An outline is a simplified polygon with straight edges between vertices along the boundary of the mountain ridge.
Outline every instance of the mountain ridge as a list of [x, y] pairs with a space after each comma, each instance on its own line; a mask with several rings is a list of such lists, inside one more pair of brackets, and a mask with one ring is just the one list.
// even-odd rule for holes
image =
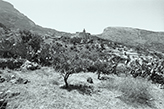
[[[108, 27], [104, 29], [103, 33], [99, 34], [98, 37], [99, 37], [113, 41], [125, 44], [126, 45], [136, 46], [140, 46], [149, 47], [151, 49], [164, 52], [164, 50], [162, 49], [164, 46], [164, 32], [157, 32], [146, 30], [136, 28], [124, 27]], [[155, 45], [156, 42], [158, 45], [157, 47], [155, 47], [154, 43]], [[161, 47], [159, 48], [159, 44]]]

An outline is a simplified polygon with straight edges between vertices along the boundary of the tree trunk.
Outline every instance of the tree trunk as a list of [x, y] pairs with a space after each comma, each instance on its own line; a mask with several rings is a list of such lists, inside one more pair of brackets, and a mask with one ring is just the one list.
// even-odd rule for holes
[[100, 76], [101, 72], [99, 70], [98, 72], [98, 78], [100, 81]]
[[66, 73], [64, 77], [65, 87], [68, 88], [69, 86], [67, 81], [70, 74], [68, 73]]
[[65, 86], [67, 88], [68, 88], [68, 84], [67, 79], [69, 78], [64, 78]]

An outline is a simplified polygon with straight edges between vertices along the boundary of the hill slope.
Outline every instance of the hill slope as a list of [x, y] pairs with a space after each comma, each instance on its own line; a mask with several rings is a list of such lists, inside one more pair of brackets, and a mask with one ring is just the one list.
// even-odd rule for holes
[[163, 50], [164, 44], [164, 32], [156, 32], [145, 30], [138, 29], [125, 27], [107, 27], [109, 28], [105, 28], [102, 34], [98, 35], [98, 36], [102, 38], [111, 40], [117, 42], [122, 43], [127, 45], [136, 46], [140, 46], [147, 47], [151, 49], [164, 52], [164, 48]]
[[[76, 109], [80, 107], [82, 109], [93, 109], [97, 108], [102, 109], [119, 109], [117, 108], [126, 109], [163, 109], [164, 105], [164, 90], [159, 88], [164, 88], [164, 55], [163, 57], [156, 53], [153, 53], [148, 50], [135, 49], [124, 45], [132, 45], [134, 46], [141, 45], [145, 46], [150, 44], [150, 48], [154, 42], [155, 47], [162, 45], [163, 33], [160, 33], [143, 30], [128, 28], [106, 28], [103, 33], [98, 36], [103, 38], [99, 38], [85, 31], [72, 34], [44, 28], [37, 25], [18, 11], [10, 4], [6, 2], [0, 1], [0, 59], [0, 84], [0, 109], [3, 107], [7, 109], [38, 108], [51, 109], [60, 109], [64, 107], [66, 109]], [[23, 31], [19, 31], [19, 29], [26, 29]], [[160, 84], [160, 87], [155, 86]]]
[[[4, 90], [8, 91], [5, 93], [8, 98], [8, 103], [6, 107], [6, 109], [63, 109], [61, 108], [68, 109], [163, 109], [164, 105], [164, 103], [163, 105], [164, 99], [163, 100], [164, 95], [163, 90], [156, 87], [155, 85], [151, 84], [151, 88], [152, 96], [156, 97], [151, 101], [153, 105], [152, 107], [145, 105], [138, 104], [132, 103], [127, 103], [126, 99], [121, 99], [122, 95], [123, 96], [122, 92], [117, 89], [113, 88], [112, 84], [113, 85], [115, 86], [123, 80], [126, 78], [122, 77], [117, 77], [113, 75], [109, 75], [109, 80], [105, 81], [101, 81], [96, 78], [97, 77], [95, 73], [84, 73], [76, 74], [72, 75], [69, 81], [71, 83], [72, 87], [69, 88], [71, 89], [66, 89], [62, 88], [63, 84], [63, 81], [60, 74], [56, 72], [51, 68], [44, 67], [42, 69], [34, 71], [12, 71], [8, 72], [6, 71], [2, 71], [6, 74], [13, 75], [17, 78], [21, 78], [26, 79], [31, 82], [26, 84], [20, 83], [16, 83], [12, 80], [8, 82], [0, 83], [2, 84], [0, 87], [0, 92]], [[86, 78], [91, 76], [93, 79], [95, 84], [91, 84], [87, 83]], [[126, 84], [122, 85], [126, 87]], [[88, 92], [92, 92], [89, 95]], [[141, 83], [142, 85], [142, 82], [138, 82]]]
[[13, 5], [7, 2], [0, 0], [0, 23], [1, 23], [7, 27], [10, 28], [15, 29], [19, 29], [24, 30], [22, 29], [33, 31], [44, 35], [46, 34], [51, 35], [55, 34], [56, 35], [70, 35], [70, 33], [60, 32], [53, 29], [45, 28], [42, 27], [37, 25], [31, 20], [23, 14], [21, 13], [16, 9], [15, 9]]

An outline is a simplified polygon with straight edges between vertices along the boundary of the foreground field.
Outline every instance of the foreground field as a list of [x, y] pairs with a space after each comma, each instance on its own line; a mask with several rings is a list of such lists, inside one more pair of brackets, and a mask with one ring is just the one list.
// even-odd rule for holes
[[[5, 99], [8, 101], [6, 109], [137, 109], [164, 109], [164, 90], [157, 87], [157, 85], [154, 85], [141, 79], [134, 79], [130, 77], [126, 77], [122, 76], [120, 77], [113, 75], [103, 75], [107, 80], [97, 80], [97, 74], [93, 73], [83, 73], [73, 74], [68, 80], [69, 86], [68, 90], [64, 88], [64, 82], [62, 76], [58, 73], [53, 70], [53, 68], [48, 67], [44, 67], [40, 69], [35, 71], [14, 71], [6, 69], [1, 71], [1, 76], [7, 78], [14, 76], [15, 79], [20, 77], [29, 81], [25, 83], [18, 83], [14, 82], [14, 79], [10, 79], [0, 84], [0, 92], [6, 93]], [[93, 80], [93, 84], [88, 83], [86, 79], [90, 76]]]

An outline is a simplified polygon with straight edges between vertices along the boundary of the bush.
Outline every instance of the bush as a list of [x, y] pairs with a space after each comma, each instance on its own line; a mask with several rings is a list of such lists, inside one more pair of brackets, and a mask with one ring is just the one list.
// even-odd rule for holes
[[15, 70], [13, 69], [16, 69], [20, 68], [20, 67], [24, 62], [24, 60], [22, 59], [0, 59], [0, 68], [4, 69], [4, 68], [8, 67], [7, 68]]

